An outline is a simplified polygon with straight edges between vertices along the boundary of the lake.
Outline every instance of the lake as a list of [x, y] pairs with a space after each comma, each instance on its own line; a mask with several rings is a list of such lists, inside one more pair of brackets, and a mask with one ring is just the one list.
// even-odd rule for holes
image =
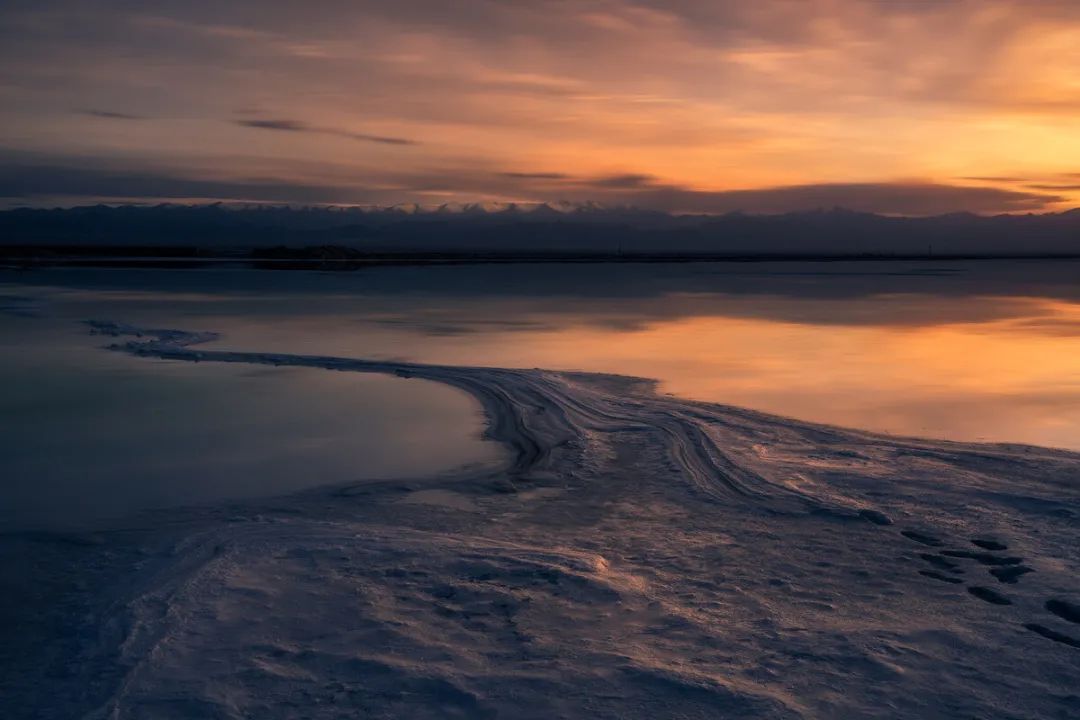
[[216, 348], [440, 363], [596, 371], [656, 378], [664, 392], [836, 425], [935, 438], [1024, 443], [1080, 449], [1080, 263], [1027, 261], [947, 263], [893, 262], [481, 265], [377, 267], [339, 272], [253, 270], [236, 267], [200, 269], [62, 268], [0, 272], [0, 369], [5, 389], [0, 404], [4, 427], [0, 524], [51, 522], [61, 506], [95, 518], [149, 507], [285, 492], [315, 485], [420, 474], [498, 458], [499, 450], [480, 440], [482, 417], [472, 400], [454, 390], [420, 381], [309, 370], [196, 365], [124, 357], [98, 349], [106, 340], [90, 336], [80, 320], [107, 319], [145, 326], [221, 332]]

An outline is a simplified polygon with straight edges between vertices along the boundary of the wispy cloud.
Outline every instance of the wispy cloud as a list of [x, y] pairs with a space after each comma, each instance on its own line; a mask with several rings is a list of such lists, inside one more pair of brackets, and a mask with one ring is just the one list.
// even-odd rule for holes
[[588, 180], [586, 184], [599, 188], [628, 189], [653, 188], [659, 186], [656, 178], [643, 174], [624, 174], [618, 175], [605, 176]]
[[107, 119], [126, 120], [140, 120], [145, 119], [144, 116], [124, 112], [94, 109], [84, 109], [76, 111], [80, 114], [87, 116]]
[[301, 122], [292, 120], [239, 120], [235, 122], [242, 126], [265, 129], [295, 132], [310, 132], [311, 128]]
[[964, 176], [957, 179], [968, 181], [1000, 183], [1016, 183], [1029, 181], [1030, 178], [1007, 176]]
[[503, 177], [520, 180], [558, 181], [569, 180], [572, 176], [564, 173], [552, 172], [504, 172], [499, 174]]
[[406, 138], [360, 133], [337, 129], [313, 126], [298, 120], [284, 119], [244, 119], [235, 121], [235, 124], [245, 127], [287, 132], [310, 133], [338, 136], [360, 141], [390, 145], [405, 146], [419, 145], [417, 141]]

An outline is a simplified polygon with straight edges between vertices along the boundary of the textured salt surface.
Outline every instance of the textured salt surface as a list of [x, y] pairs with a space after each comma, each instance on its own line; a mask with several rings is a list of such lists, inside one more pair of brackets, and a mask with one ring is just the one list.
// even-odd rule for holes
[[64, 604], [40, 624], [57, 642], [36, 644], [21, 664], [7, 657], [3, 705], [12, 716], [140, 718], [343, 717], [835, 718], [1072, 717], [1080, 716], [1077, 604], [1080, 600], [1080, 455], [1038, 448], [900, 439], [785, 420], [745, 410], [655, 395], [647, 381], [612, 376], [364, 361], [339, 358], [200, 350], [208, 336], [95, 322], [94, 331], [118, 337], [113, 351], [181, 360], [289, 365], [426, 378], [464, 389], [484, 404], [491, 436], [513, 450], [507, 464], [422, 480], [367, 484], [212, 510], [161, 515], [149, 526], [88, 536], [15, 538], [22, 550], [65, 570]]

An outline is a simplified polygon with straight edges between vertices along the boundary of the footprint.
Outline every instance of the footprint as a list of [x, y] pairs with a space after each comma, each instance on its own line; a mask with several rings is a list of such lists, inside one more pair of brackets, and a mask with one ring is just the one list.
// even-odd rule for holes
[[950, 571], [961, 575], [963, 572], [959, 565], [941, 556], [928, 553], [920, 553], [919, 557], [930, 564], [937, 568]]
[[1033, 623], [1027, 623], [1024, 627], [1048, 639], [1076, 648], [1080, 648], [1080, 640], [1058, 632], [1039, 624]]
[[982, 564], [995, 566], [1006, 565], [1015, 565], [1022, 562], [1024, 558], [1016, 557], [1008, 557], [996, 556], [989, 553], [958, 550], [943, 550], [940, 555], [957, 558], [969, 559], [974, 560]]
[[[919, 553], [918, 557], [933, 566], [934, 570], [918, 570], [919, 574], [948, 584], [960, 584], [963, 580], [940, 573], [944, 570], [955, 575], [962, 575], [965, 569], [955, 560], [971, 560], [990, 567], [989, 573], [999, 582], [1007, 584], [1017, 584], [1019, 578], [1028, 573], [1034, 572], [1033, 568], [1021, 564], [1025, 558], [992, 554], [1009, 549], [1008, 545], [1000, 540], [984, 536], [969, 539], [981, 551], [947, 549], [932, 553]], [[986, 602], [997, 605], [1011, 605], [1012, 601], [996, 591], [987, 587], [971, 586], [967, 592]], [[910, 540], [931, 547], [940, 547], [946, 543], [941, 538], [918, 530], [900, 530], [901, 535]], [[1063, 617], [1075, 618], [1071, 621], [1080, 623], [1080, 606], [1053, 600], [1047, 603], [1047, 609], [1052, 602], [1057, 610], [1050, 610]]]
[[959, 584], [963, 582], [961, 579], [947, 576], [932, 570], [920, 570], [919, 574], [933, 579], [952, 584]]
[[981, 538], [975, 538], [970, 540], [974, 545], [985, 550], [992, 551], [1005, 551], [1008, 547], [1006, 544], [996, 540]]
[[1011, 605], [1012, 601], [995, 591], [989, 588], [978, 586], [970, 586], [967, 589], [970, 594], [986, 602], [996, 605]]
[[939, 547], [944, 544], [941, 540], [933, 536], [916, 531], [905, 530], [900, 533], [905, 537], [916, 542], [932, 547]]
[[1000, 582], [1010, 584], [1016, 584], [1019, 577], [1030, 572], [1034, 572], [1033, 568], [1022, 565], [1014, 565], [1010, 566], [1003, 566], [992, 568], [988, 571]]
[[1061, 618], [1067, 621], [1080, 624], [1080, 606], [1069, 602], [1055, 599], [1050, 599], [1045, 604], [1045, 608], [1049, 611]]

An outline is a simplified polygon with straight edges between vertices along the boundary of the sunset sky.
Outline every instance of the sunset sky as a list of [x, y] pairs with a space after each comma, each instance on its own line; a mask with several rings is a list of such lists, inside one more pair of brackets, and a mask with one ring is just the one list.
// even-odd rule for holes
[[0, 196], [3, 205], [74, 205], [103, 201], [214, 200], [290, 203], [382, 204], [499, 201], [629, 204], [676, 212], [772, 212], [831, 206], [912, 216], [962, 210], [984, 213], [1063, 210], [1080, 205], [1080, 3], [1067, 0], [730, 0], [400, 1], [166, 0], [47, 1], [6, 0], [0, 8]]

